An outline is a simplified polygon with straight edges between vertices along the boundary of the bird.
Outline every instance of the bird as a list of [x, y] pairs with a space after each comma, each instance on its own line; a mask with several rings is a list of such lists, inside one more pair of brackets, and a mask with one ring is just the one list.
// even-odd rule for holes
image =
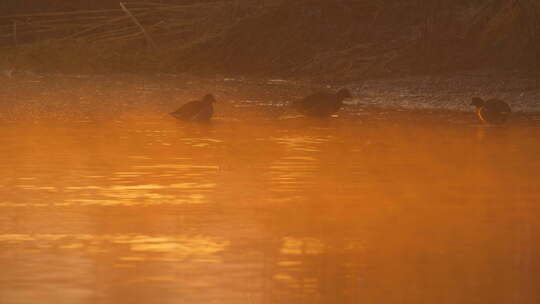
[[208, 122], [211, 118], [214, 112], [213, 107], [213, 103], [217, 101], [212, 94], [206, 94], [202, 99], [198, 100], [191, 101], [183, 105], [175, 111], [169, 114], [176, 118], [182, 120], [196, 122]]
[[476, 113], [480, 120], [485, 123], [492, 124], [501, 124], [505, 122], [508, 118], [511, 112], [510, 106], [505, 102], [499, 99], [489, 99], [484, 101], [482, 98], [477, 97], [473, 97], [470, 105], [475, 106], [476, 108]]
[[292, 106], [298, 111], [308, 116], [321, 117], [325, 117], [330, 116], [338, 112], [341, 108], [345, 99], [352, 98], [352, 96], [349, 90], [344, 88], [334, 93], [330, 91], [320, 91], [293, 102]]

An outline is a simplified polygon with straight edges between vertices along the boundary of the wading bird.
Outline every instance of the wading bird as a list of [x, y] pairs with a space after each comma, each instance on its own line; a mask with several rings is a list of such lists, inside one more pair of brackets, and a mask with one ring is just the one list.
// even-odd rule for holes
[[501, 100], [497, 99], [490, 99], [485, 101], [478, 97], [473, 97], [472, 100], [471, 105], [476, 107], [476, 113], [480, 120], [486, 123], [493, 124], [501, 124], [505, 122], [508, 118], [511, 112], [510, 106], [505, 102]]
[[298, 111], [308, 116], [322, 117], [326, 117], [334, 114], [338, 112], [341, 108], [345, 99], [352, 98], [351, 92], [347, 89], [341, 89], [336, 93], [328, 91], [320, 91], [299, 100], [294, 101], [292, 106]]
[[175, 117], [175, 118], [187, 121], [200, 122], [208, 122], [211, 118], [213, 114], [213, 103], [217, 101], [212, 94], [206, 94], [202, 99], [188, 102], [175, 111], [169, 114]]

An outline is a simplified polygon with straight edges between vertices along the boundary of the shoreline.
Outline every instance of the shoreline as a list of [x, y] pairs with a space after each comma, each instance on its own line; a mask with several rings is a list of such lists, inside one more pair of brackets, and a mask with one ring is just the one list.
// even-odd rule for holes
[[[119, 99], [123, 96], [137, 102], [166, 105], [170, 103], [179, 104], [185, 99], [196, 98], [208, 92], [216, 94], [220, 99], [240, 103], [280, 106], [316, 90], [325, 89], [335, 90], [341, 87], [347, 87], [352, 91], [354, 98], [346, 103], [346, 107], [380, 108], [385, 109], [470, 112], [470, 99], [475, 96], [486, 98], [499, 98], [508, 102], [515, 113], [540, 113], [540, 87], [536, 87], [536, 79], [517, 73], [506, 73], [483, 71], [472, 71], [442, 75], [380, 78], [343, 83], [326, 83], [313, 80], [266, 78], [231, 77], [217, 76], [213, 78], [205, 78], [192, 75], [159, 73], [147, 74], [40, 74], [29, 72], [14, 72], [8, 77], [5, 72], [0, 75], [3, 83], [0, 93], [5, 101], [12, 100], [16, 103], [18, 98], [26, 96], [34, 98], [40, 95], [70, 94], [91, 100], [98, 98], [102, 100], [105, 95], [117, 94]], [[24, 92], [12, 93], [25, 87]], [[141, 94], [132, 95], [135, 91]]]

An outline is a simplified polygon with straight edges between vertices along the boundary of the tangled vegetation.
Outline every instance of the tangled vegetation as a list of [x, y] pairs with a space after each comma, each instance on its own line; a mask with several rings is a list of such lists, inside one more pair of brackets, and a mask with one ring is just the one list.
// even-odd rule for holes
[[333, 79], [346, 79], [414, 73], [433, 73], [483, 67], [522, 68], [535, 72], [540, 70], [540, 4], [533, 0], [478, 0], [474, 1], [428, 0], [405, 1], [391, 0], [343, 0], [339, 1], [307, 0], [284, 1], [280, 0], [193, 0], [195, 1], [126, 2], [117, 8], [9, 15], [0, 17], [1, 68], [70, 72], [141, 71], [185, 72], [202, 74], [273, 75], [292, 77], [302, 76]]

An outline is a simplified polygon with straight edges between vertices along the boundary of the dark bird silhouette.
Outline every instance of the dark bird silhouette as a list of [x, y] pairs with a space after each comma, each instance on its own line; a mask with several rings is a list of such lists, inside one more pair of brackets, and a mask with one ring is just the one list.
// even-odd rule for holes
[[213, 103], [216, 101], [213, 95], [207, 93], [203, 98], [199, 100], [191, 101], [183, 105], [178, 109], [170, 114], [176, 118], [187, 121], [202, 122], [206, 122], [210, 120], [213, 114]]
[[480, 120], [486, 123], [493, 124], [500, 124], [505, 123], [511, 113], [511, 109], [509, 105], [505, 102], [501, 100], [497, 99], [490, 99], [485, 101], [477, 96], [472, 99], [471, 105], [476, 107], [476, 113]]
[[336, 93], [329, 91], [320, 91], [296, 101], [293, 102], [293, 107], [298, 111], [306, 115], [311, 116], [320, 117], [324, 117], [332, 115], [338, 112], [341, 108], [345, 99], [352, 98], [351, 92], [347, 89], [341, 89]]

